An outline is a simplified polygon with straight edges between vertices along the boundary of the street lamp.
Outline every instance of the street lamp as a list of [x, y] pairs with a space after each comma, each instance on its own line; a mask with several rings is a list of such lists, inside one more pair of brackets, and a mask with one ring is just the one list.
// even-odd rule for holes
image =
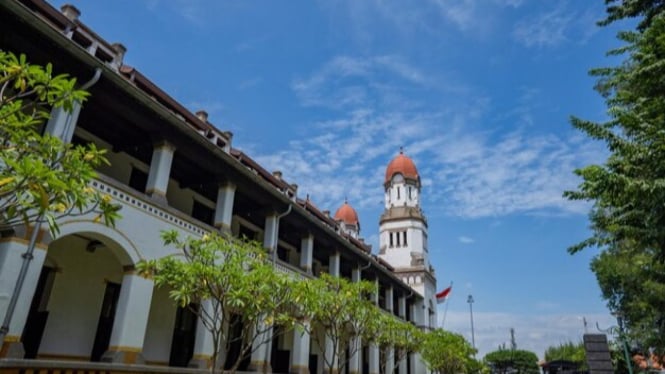
[[474, 302], [473, 295], [469, 294], [467, 299], [467, 303], [469, 303], [470, 313], [471, 330], [472, 336], [472, 346], [475, 351], [475, 338], [474, 327], [473, 314], [472, 305]]

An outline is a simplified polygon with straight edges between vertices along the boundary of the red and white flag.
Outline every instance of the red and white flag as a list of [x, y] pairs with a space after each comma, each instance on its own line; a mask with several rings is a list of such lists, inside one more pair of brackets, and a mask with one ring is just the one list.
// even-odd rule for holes
[[440, 292], [436, 294], [437, 304], [441, 304], [441, 303], [445, 302], [449, 295], [452, 289], [452, 283], [451, 285]]

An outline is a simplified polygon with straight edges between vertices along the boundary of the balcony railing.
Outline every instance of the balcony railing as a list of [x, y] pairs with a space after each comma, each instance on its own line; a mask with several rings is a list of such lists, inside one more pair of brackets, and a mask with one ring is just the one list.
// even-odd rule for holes
[[91, 182], [92, 187], [103, 193], [111, 196], [124, 204], [129, 205], [144, 212], [145, 213], [159, 218], [171, 224], [187, 231], [193, 234], [201, 236], [216, 229], [176, 209], [153, 200], [148, 196], [108, 176], [98, 173], [97, 178]]

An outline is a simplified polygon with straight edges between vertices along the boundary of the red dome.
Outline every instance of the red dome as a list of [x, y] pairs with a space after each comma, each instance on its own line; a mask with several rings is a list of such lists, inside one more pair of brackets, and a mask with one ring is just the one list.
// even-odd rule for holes
[[334, 218], [337, 221], [341, 221], [347, 224], [357, 225], [359, 221], [357, 213], [354, 208], [350, 206], [346, 201], [335, 213]]
[[385, 183], [389, 183], [393, 176], [398, 173], [403, 175], [404, 178], [406, 178], [418, 180], [419, 178], [418, 172], [414, 163], [409, 157], [404, 155], [402, 151], [400, 151], [400, 154], [395, 157], [388, 165], [385, 175]]

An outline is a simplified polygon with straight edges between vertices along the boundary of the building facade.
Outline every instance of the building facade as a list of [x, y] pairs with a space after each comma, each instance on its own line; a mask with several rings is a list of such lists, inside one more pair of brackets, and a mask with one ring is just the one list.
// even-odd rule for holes
[[[110, 196], [121, 208], [122, 217], [113, 228], [96, 222], [93, 214], [66, 217], [59, 222], [60, 232], [53, 238], [44, 230], [39, 232], [35, 251], [7, 335], [0, 348], [0, 373], [40, 369], [84, 370], [96, 373], [129, 370], [133, 372], [197, 372], [208, 365], [212, 350], [212, 341], [192, 313], [171, 303], [167, 290], [155, 287], [151, 280], [138, 275], [133, 268], [139, 260], [160, 258], [175, 253], [175, 249], [163, 246], [159, 232], [175, 229], [184, 235], [197, 236], [219, 231], [260, 241], [267, 250], [276, 250], [276, 268], [299, 277], [315, 277], [324, 272], [356, 280], [367, 280], [378, 283], [377, 305], [387, 312], [425, 328], [434, 326], [430, 305], [434, 278], [426, 256], [426, 221], [422, 215], [407, 218], [397, 209], [407, 207], [411, 213], [419, 210], [420, 181], [407, 170], [397, 170], [385, 180], [387, 199], [391, 199], [381, 220], [381, 255], [375, 256], [361, 238], [357, 212], [346, 202], [333, 217], [317, 208], [309, 198], [299, 198], [297, 185], [285, 181], [279, 171], [270, 172], [232, 144], [232, 134], [215, 128], [204, 111], [192, 113], [152, 82], [137, 69], [123, 64], [125, 46], [107, 42], [81, 21], [78, 9], [65, 4], [59, 11], [43, 0], [0, 0], [0, 49], [27, 56], [32, 64], [52, 63], [57, 73], [67, 73], [89, 85], [90, 99], [70, 113], [55, 109], [44, 131], [74, 144], [92, 143], [105, 151], [110, 164], [100, 167], [91, 187]], [[257, 348], [244, 369], [299, 373], [322, 373], [322, 353], [302, 332], [286, 332]], [[18, 226], [0, 233], [0, 318], [5, 315], [33, 228]], [[348, 372], [379, 374], [380, 358], [372, 342], [363, 342], [364, 348], [349, 360]], [[402, 361], [386, 365], [386, 372], [425, 373], [424, 365], [414, 353]], [[407, 231], [397, 252], [389, 245], [393, 232]], [[402, 196], [404, 187], [410, 187], [407, 201]]]

